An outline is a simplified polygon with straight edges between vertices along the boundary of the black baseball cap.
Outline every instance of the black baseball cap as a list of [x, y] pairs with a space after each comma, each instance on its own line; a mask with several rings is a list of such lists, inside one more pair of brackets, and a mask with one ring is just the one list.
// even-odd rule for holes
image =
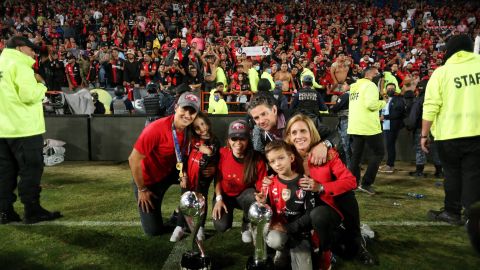
[[6, 46], [7, 48], [14, 49], [17, 47], [22, 46], [26, 46], [36, 51], [40, 51], [40, 47], [36, 45], [27, 38], [23, 36], [14, 36], [7, 41]]

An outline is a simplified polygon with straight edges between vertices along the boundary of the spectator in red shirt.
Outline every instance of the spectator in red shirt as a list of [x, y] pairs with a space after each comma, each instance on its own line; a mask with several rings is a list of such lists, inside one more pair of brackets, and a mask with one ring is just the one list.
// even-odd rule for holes
[[[129, 157], [129, 162], [133, 178], [134, 193], [137, 200], [142, 226], [146, 235], [153, 236], [166, 232], [163, 222], [161, 209], [163, 197], [168, 188], [173, 184], [177, 184], [179, 177], [179, 171], [183, 173], [183, 164], [186, 160], [187, 128], [194, 120], [200, 108], [200, 99], [193, 94], [186, 92], [180, 96], [173, 115], [162, 118], [148, 125], [142, 132], [137, 140]], [[175, 170], [175, 165], [179, 170]]]
[[228, 139], [227, 146], [220, 149], [220, 153], [215, 190], [216, 198], [216, 202], [212, 213], [214, 226], [217, 231], [224, 232], [232, 226], [233, 218], [233, 211], [235, 208], [243, 210], [242, 237], [242, 241], [246, 243], [252, 242], [252, 236], [249, 229], [248, 211], [251, 204], [255, 202], [255, 191], [260, 186], [263, 179], [267, 174], [266, 169], [266, 165], [260, 153], [253, 150], [253, 146], [250, 138], [250, 130], [246, 121], [240, 120], [236, 120], [231, 123], [228, 130]]

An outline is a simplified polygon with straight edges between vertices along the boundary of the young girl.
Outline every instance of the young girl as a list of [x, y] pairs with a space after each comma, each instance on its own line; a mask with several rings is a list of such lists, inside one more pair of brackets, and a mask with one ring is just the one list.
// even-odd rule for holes
[[[208, 192], [213, 176], [207, 177], [204, 176], [202, 171], [208, 167], [214, 167], [218, 161], [218, 153], [220, 146], [220, 142], [213, 134], [211, 128], [211, 123], [206, 114], [199, 112], [199, 113], [193, 123], [192, 139], [189, 145], [189, 152], [187, 164], [186, 177], [182, 178], [180, 185], [182, 189], [182, 194], [187, 191], [196, 191], [201, 193], [205, 198], [205, 207], [208, 208]], [[177, 221], [177, 225], [170, 239], [171, 242], [176, 242], [181, 239], [184, 233], [185, 221], [183, 215], [179, 214]], [[206, 213], [202, 219], [199, 231], [196, 237], [200, 240], [204, 240], [204, 227], [206, 219]]]

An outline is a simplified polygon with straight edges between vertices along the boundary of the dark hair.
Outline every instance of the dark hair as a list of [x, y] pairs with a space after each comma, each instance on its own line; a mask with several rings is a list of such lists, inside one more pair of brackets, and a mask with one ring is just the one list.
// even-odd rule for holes
[[455, 35], [450, 37], [445, 46], [446, 50], [443, 61], [445, 62], [454, 54], [462, 50], [469, 52], [473, 52], [474, 46], [474, 44], [472, 40], [469, 35], [463, 34], [459, 34], [461, 35]]
[[261, 105], [265, 105], [269, 108], [271, 109], [275, 105], [277, 105], [277, 102], [273, 96], [270, 92], [257, 92], [251, 99], [248, 108], [249, 111], [254, 108]]
[[[211, 121], [208, 117], [204, 112], [199, 111], [196, 117], [202, 119], [208, 127], [208, 134], [211, 139], [212, 137], [213, 139], [214, 135], [212, 131], [212, 126]], [[190, 126], [192, 130], [191, 135], [192, 133], [192, 137], [199, 138], [201, 137], [194, 131], [193, 123], [192, 125], [190, 125]]]
[[393, 85], [396, 89], [396, 85], [394, 83], [390, 82], [389, 84], [388, 82], [385, 86], [385, 90], [389, 85]]
[[284, 150], [288, 153], [292, 154], [295, 156], [295, 160], [292, 164], [292, 171], [293, 171], [302, 175], [304, 172], [303, 164], [302, 159], [294, 147], [291, 145], [282, 140], [274, 140], [270, 142], [265, 146], [265, 158], [271, 151], [280, 150]]
[[[251, 138], [248, 138], [247, 142], [247, 146], [245, 150], [245, 155], [243, 160], [243, 164], [244, 172], [243, 181], [246, 186], [249, 186], [254, 185], [257, 180], [258, 175], [257, 166], [258, 162], [259, 162], [264, 159], [263, 154], [262, 156], [260, 152], [254, 150], [253, 145]], [[227, 137], [227, 141], [226, 145], [230, 148], [229, 140]]]
[[220, 86], [224, 86], [223, 82], [217, 82], [216, 85], [216, 87]]
[[369, 66], [365, 68], [363, 72], [362, 76], [364, 79], [367, 73], [372, 71], [374, 70], [378, 70], [378, 68], [374, 66]]
[[267, 79], [263, 78], [259, 80], [257, 88], [258, 92], [266, 91], [270, 91], [272, 88], [270, 81]]

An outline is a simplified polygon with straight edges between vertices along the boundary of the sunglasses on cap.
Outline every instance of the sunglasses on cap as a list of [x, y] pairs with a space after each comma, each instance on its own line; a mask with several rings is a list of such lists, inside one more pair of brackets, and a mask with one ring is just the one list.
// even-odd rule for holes
[[237, 137], [234, 137], [230, 138], [230, 140], [235, 141], [242, 140], [240, 141], [245, 141], [248, 139], [246, 138]]

